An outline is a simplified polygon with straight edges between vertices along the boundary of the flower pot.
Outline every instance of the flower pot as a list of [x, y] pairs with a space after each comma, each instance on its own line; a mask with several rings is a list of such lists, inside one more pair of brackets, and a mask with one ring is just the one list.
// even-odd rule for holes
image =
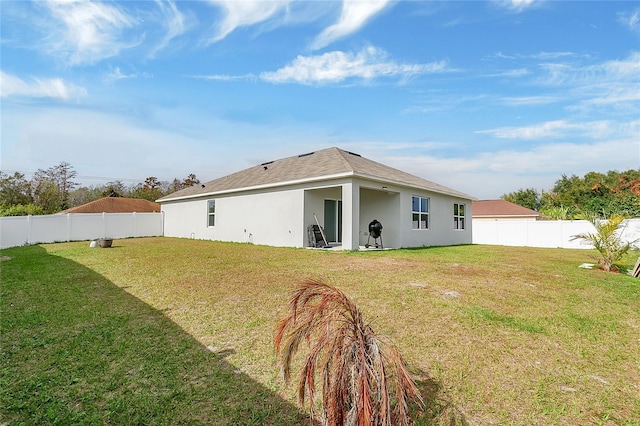
[[112, 246], [112, 239], [100, 239], [99, 242], [99, 246], [102, 248], [108, 248]]

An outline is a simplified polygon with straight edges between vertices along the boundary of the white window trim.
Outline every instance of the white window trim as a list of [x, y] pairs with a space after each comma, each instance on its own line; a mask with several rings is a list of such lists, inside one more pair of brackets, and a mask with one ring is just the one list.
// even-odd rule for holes
[[[467, 222], [466, 217], [466, 203], [454, 203], [454, 212], [453, 216], [454, 222], [453, 220], [454, 226], [454, 231], [465, 231]], [[461, 205], [463, 208], [463, 212], [465, 212], [461, 215], [459, 214], [460, 208]], [[458, 207], [458, 213], [456, 216], [455, 212], [455, 208], [456, 204]], [[455, 227], [456, 221], [456, 217], [458, 220], [458, 227]], [[460, 227], [460, 219], [462, 219], [462, 227]]]
[[[425, 196], [412, 195], [411, 207], [412, 217], [412, 230], [417, 231], [426, 231], [430, 230], [430, 198]], [[421, 200], [426, 200], [426, 212], [416, 211], [413, 210], [413, 201], [415, 197]], [[426, 215], [426, 227], [420, 227], [420, 219], [418, 222], [418, 228], [414, 227], [413, 215], [415, 214], [422, 215]], [[421, 201], [420, 201], [418, 205], [422, 205]]]
[[[215, 218], [216, 214], [215, 209], [215, 199], [211, 200], [207, 200], [207, 227], [215, 227]], [[214, 209], [213, 208], [214, 212], [210, 212], [210, 207], [211, 203], [213, 203]], [[213, 225], [210, 225], [211, 221], [211, 217], [213, 217]]]

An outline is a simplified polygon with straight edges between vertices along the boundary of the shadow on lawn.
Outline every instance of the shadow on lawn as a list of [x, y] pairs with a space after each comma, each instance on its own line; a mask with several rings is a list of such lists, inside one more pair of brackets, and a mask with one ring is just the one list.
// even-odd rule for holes
[[0, 296], [2, 343], [0, 381], [0, 424], [204, 424], [227, 425], [287, 425], [308, 424], [308, 418], [293, 405], [238, 370], [224, 359], [229, 352], [212, 353], [159, 311], [140, 301], [95, 272], [70, 260], [48, 254], [39, 245], [5, 250], [13, 260], [2, 262], [2, 285]]
[[413, 407], [412, 418], [417, 426], [440, 425], [461, 426], [465, 426], [469, 424], [466, 418], [454, 405], [447, 401], [443, 394], [441, 384], [437, 381], [430, 378], [421, 372], [417, 375], [416, 384], [424, 400], [424, 406], [422, 410], [418, 410], [415, 406]]

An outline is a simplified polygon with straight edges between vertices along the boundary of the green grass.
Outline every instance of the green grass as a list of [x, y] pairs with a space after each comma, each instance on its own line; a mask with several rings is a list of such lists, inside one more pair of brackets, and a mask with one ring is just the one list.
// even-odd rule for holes
[[[163, 238], [115, 240], [111, 249], [88, 249], [88, 243], [65, 243], [13, 248], [0, 251], [13, 259], [1, 262], [0, 320], [1, 325], [0, 424], [160, 424], [297, 425], [305, 422], [306, 413], [295, 406], [294, 390], [283, 385], [273, 351], [273, 333], [296, 284], [306, 278], [319, 278], [342, 289], [359, 305], [377, 332], [390, 336], [405, 357], [428, 404], [422, 412], [413, 407], [416, 424], [640, 425], [640, 280], [624, 275], [577, 268], [593, 254], [589, 251], [488, 246], [464, 246], [367, 252], [318, 251]], [[629, 267], [634, 265], [637, 251], [624, 260]]]

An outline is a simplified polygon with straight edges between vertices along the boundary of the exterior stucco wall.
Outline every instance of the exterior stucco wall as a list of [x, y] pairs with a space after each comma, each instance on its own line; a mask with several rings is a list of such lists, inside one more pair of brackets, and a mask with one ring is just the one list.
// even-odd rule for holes
[[[472, 244], [472, 219], [471, 200], [426, 191], [422, 191], [394, 185], [363, 180], [356, 180], [360, 188], [360, 245], [364, 245], [367, 241], [369, 222], [374, 219], [379, 220], [383, 226], [382, 236], [384, 247], [392, 248]], [[412, 230], [412, 196], [417, 196], [429, 198], [430, 221], [428, 230]], [[465, 204], [465, 230], [455, 230], [453, 227], [453, 203]]]
[[[471, 201], [442, 194], [414, 190], [401, 193], [401, 225], [403, 232], [402, 247], [443, 246], [448, 245], [471, 244], [472, 238]], [[417, 196], [429, 198], [429, 229], [412, 230], [412, 196]], [[465, 230], [455, 230], [453, 226], [453, 207], [454, 203], [465, 204]]]
[[369, 240], [369, 244], [374, 244], [374, 238], [369, 239], [368, 230], [369, 223], [375, 219], [379, 221], [383, 226], [382, 233], [382, 243], [384, 247], [397, 248], [402, 246], [402, 241], [401, 222], [399, 213], [401, 196], [399, 192], [385, 190], [371, 189], [363, 187], [360, 193], [361, 204], [360, 205], [360, 231], [359, 241], [361, 246], [365, 245]]
[[[306, 232], [303, 223], [303, 191], [299, 189], [281, 191], [274, 191], [267, 193], [250, 193], [238, 195], [220, 195], [197, 199], [163, 203], [162, 210], [165, 214], [165, 236], [239, 242], [279, 246], [302, 247], [306, 240]], [[215, 200], [215, 226], [209, 228], [207, 214], [208, 200]]]

